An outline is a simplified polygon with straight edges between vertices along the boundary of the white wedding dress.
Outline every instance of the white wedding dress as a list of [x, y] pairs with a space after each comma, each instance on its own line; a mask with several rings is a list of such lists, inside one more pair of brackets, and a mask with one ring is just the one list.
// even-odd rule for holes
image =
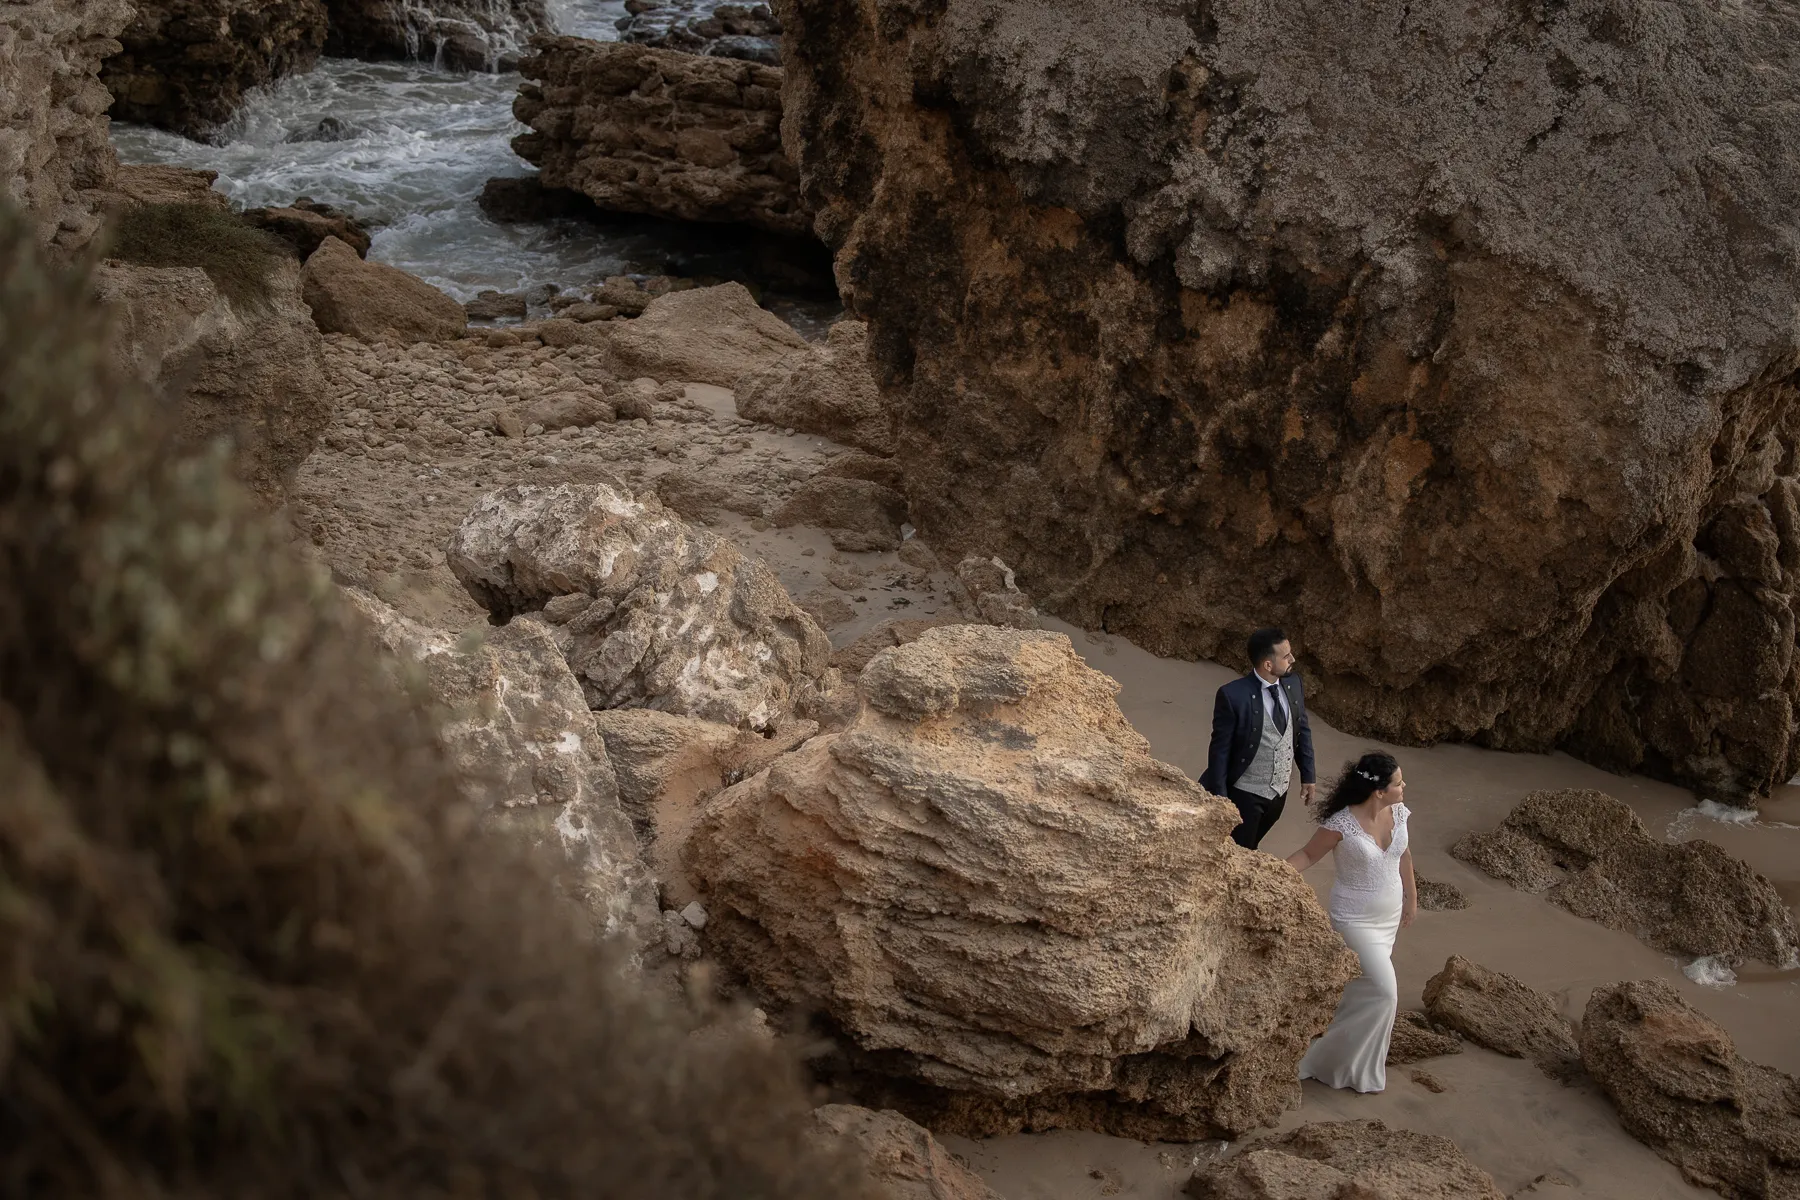
[[1331, 1027], [1311, 1045], [1300, 1064], [1299, 1077], [1361, 1092], [1379, 1092], [1385, 1088], [1385, 1062], [1398, 1006], [1398, 986], [1391, 958], [1405, 899], [1399, 864], [1408, 847], [1407, 807], [1397, 803], [1393, 808], [1393, 835], [1385, 852], [1348, 810], [1340, 810], [1321, 824], [1343, 835], [1333, 851], [1336, 875], [1327, 910], [1333, 925], [1361, 961], [1361, 976], [1346, 985]]

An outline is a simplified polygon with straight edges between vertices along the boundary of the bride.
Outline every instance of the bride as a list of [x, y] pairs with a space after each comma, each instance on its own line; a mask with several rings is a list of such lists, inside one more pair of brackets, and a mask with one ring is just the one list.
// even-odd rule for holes
[[1403, 777], [1396, 759], [1375, 751], [1348, 765], [1318, 812], [1320, 827], [1306, 846], [1284, 860], [1301, 872], [1334, 851], [1336, 876], [1327, 910], [1333, 925], [1361, 961], [1361, 977], [1347, 983], [1330, 1029], [1312, 1044], [1300, 1064], [1300, 1079], [1313, 1078], [1332, 1087], [1379, 1093], [1385, 1087], [1385, 1062], [1398, 1004], [1398, 986], [1390, 955], [1399, 929], [1411, 924], [1418, 908], [1408, 837]]

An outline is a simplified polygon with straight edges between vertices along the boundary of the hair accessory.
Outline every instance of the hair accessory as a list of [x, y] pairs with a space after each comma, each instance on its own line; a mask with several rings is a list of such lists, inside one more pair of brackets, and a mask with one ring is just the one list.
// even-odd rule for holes
[[1357, 767], [1356, 774], [1368, 781], [1379, 784], [1380, 780], [1379, 776]]

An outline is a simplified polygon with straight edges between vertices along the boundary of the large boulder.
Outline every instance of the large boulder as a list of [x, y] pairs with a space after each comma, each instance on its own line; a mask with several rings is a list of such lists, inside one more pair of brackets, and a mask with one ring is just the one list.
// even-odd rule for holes
[[303, 275], [304, 297], [321, 332], [345, 333], [367, 341], [421, 342], [454, 340], [465, 332], [468, 318], [461, 304], [436, 288], [399, 268], [361, 258], [355, 249], [335, 236], [327, 236], [306, 260]]
[[1197, 1200], [1502, 1200], [1503, 1194], [1489, 1175], [1469, 1161], [1451, 1140], [1439, 1136], [1389, 1128], [1379, 1119], [1307, 1124], [1277, 1139], [1259, 1142], [1224, 1161], [1207, 1167], [1191, 1179], [1184, 1192]]
[[1698, 957], [1755, 958], [1780, 967], [1793, 963], [1800, 950], [1800, 935], [1793, 914], [1769, 880], [1713, 842], [1702, 839], [1671, 843], [1653, 838], [1629, 805], [1598, 791], [1583, 789], [1531, 792], [1492, 832], [1464, 834], [1451, 848], [1451, 854], [1520, 889], [1538, 893], [1576, 915], [1634, 933], [1664, 952]]
[[473, 597], [499, 621], [542, 607], [553, 599], [581, 594], [587, 607], [564, 627], [569, 659], [593, 708], [647, 707], [760, 731], [775, 728], [790, 718], [796, 704], [817, 689], [828, 667], [830, 644], [824, 632], [793, 603], [769, 569], [714, 533], [688, 525], [648, 494], [640, 498], [607, 484], [513, 487], [486, 495], [465, 518], [446, 549], [450, 568]]
[[402, 4], [387, 0], [325, 0], [331, 22], [325, 49], [331, 55], [373, 60], [418, 59], [456, 70], [498, 71], [516, 69], [530, 38], [550, 31], [551, 25], [544, 0], [426, 0]]
[[708, 943], [771, 1001], [822, 1014], [841, 1033], [849, 1086], [938, 1130], [979, 1135], [1024, 1127], [1084, 1126], [1146, 1139], [1233, 1136], [1275, 1117], [1299, 1097], [1297, 1064], [1310, 1038], [1327, 1025], [1354, 964], [1306, 886], [1277, 861], [1233, 846], [1234, 809], [1156, 759], [1115, 706], [1116, 683], [1084, 665], [1065, 635], [981, 626], [947, 626], [877, 655], [860, 675], [865, 708], [846, 731], [813, 739], [710, 801], [684, 855], [706, 898]]
[[1787, 6], [1679, 0], [1653, 10], [1591, 0], [1551, 8], [1389, 0], [1325, 11], [1296, 0], [1130, 0], [1101, 9], [1067, 0], [873, 0], [849, 10], [829, 0], [781, 0], [787, 140], [854, 315], [869, 322], [871, 367], [888, 394], [919, 528], [944, 553], [999, 552], [1059, 616], [1123, 634], [1159, 654], [1236, 660], [1246, 629], [1275, 622], [1296, 633], [1323, 714], [1345, 730], [1411, 744], [1456, 737], [1512, 749], [1567, 748], [1602, 764], [1704, 785], [1719, 797], [1752, 798], [1800, 769], [1793, 601], [1800, 570], [1800, 490], [1793, 420], [1800, 284], [1790, 248], [1800, 236], [1800, 24]]
[[867, 363], [867, 327], [860, 321], [842, 320], [831, 326], [824, 346], [807, 346], [744, 376], [734, 386], [735, 409], [743, 419], [820, 434], [879, 455], [890, 455], [895, 448], [890, 418]]
[[603, 325], [619, 373], [628, 376], [635, 374], [659, 380], [704, 383], [730, 388], [746, 373], [769, 366], [807, 343], [791, 326], [758, 305], [748, 289], [736, 282], [717, 286], [673, 291], [652, 300], [637, 319]]
[[147, 383], [162, 390], [178, 414], [176, 424], [184, 441], [196, 445], [224, 437], [233, 445], [238, 475], [268, 504], [280, 504], [298, 470], [331, 420], [333, 400], [325, 379], [323, 341], [301, 296], [301, 274], [297, 263], [271, 255], [262, 298], [233, 302], [200, 267], [154, 267], [107, 261], [95, 271], [96, 292], [113, 311], [114, 353]]
[[1458, 955], [1451, 955], [1442, 970], [1427, 981], [1422, 995], [1427, 1020], [1464, 1036], [1482, 1046], [1507, 1056], [1530, 1059], [1550, 1077], [1567, 1080], [1579, 1070], [1579, 1054], [1573, 1030], [1547, 997], [1511, 975], [1486, 968]]
[[811, 232], [811, 216], [800, 202], [797, 174], [781, 148], [781, 71], [753, 63], [627, 44], [563, 37], [539, 41], [520, 69], [527, 79], [513, 108], [518, 119], [532, 128], [512, 141], [517, 154], [539, 167], [543, 186], [582, 192], [605, 210], [710, 222], [741, 223], [779, 234], [804, 235]]
[[568, 868], [564, 886], [587, 910], [599, 935], [623, 934], [641, 945], [661, 937], [652, 878], [641, 861], [634, 830], [621, 807], [617, 779], [592, 713], [547, 627], [539, 621], [515, 621], [477, 640], [421, 625], [360, 589], [345, 589], [344, 595], [399, 666], [417, 671], [438, 714], [440, 737], [465, 792], [497, 833], [559, 850]]
[[327, 15], [323, 0], [139, 0], [134, 18], [120, 36], [122, 50], [106, 60], [101, 78], [113, 96], [112, 117], [150, 124], [194, 138], [205, 138], [234, 115], [248, 91], [284, 76], [311, 70], [326, 39]]
[[120, 47], [115, 38], [133, 18], [131, 0], [37, 0], [27, 3], [8, 3], [0, 16], [0, 197], [24, 211], [40, 243], [66, 255], [86, 245], [101, 227], [99, 190], [107, 186], [117, 168], [106, 112], [112, 98], [98, 77], [101, 61]]
[[1624, 1127], [1678, 1167], [1690, 1182], [1715, 1189], [1733, 1200], [1783, 1200], [1800, 1194], [1800, 1080], [1738, 1056], [1726, 1030], [1684, 1002], [1666, 982], [1645, 979], [1598, 988], [1591, 995], [1582, 1021], [1581, 1056], [1589, 1073], [1616, 1103]]
[[846, 1139], [855, 1145], [872, 1177], [889, 1200], [1003, 1200], [979, 1176], [962, 1164], [938, 1143], [929, 1131], [894, 1110], [876, 1111], [851, 1105], [829, 1104], [814, 1110], [813, 1119], [822, 1139]]

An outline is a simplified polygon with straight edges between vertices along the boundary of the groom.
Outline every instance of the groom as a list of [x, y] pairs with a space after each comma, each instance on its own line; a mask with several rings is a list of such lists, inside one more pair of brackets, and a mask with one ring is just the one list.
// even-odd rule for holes
[[1300, 769], [1303, 803], [1311, 803], [1315, 789], [1313, 746], [1300, 677], [1291, 673], [1295, 659], [1288, 636], [1277, 628], [1262, 628], [1251, 635], [1248, 645], [1252, 674], [1223, 685], [1217, 693], [1207, 769], [1199, 782], [1210, 792], [1228, 797], [1239, 810], [1241, 820], [1230, 836], [1243, 847], [1255, 849], [1281, 816], [1296, 760]]

